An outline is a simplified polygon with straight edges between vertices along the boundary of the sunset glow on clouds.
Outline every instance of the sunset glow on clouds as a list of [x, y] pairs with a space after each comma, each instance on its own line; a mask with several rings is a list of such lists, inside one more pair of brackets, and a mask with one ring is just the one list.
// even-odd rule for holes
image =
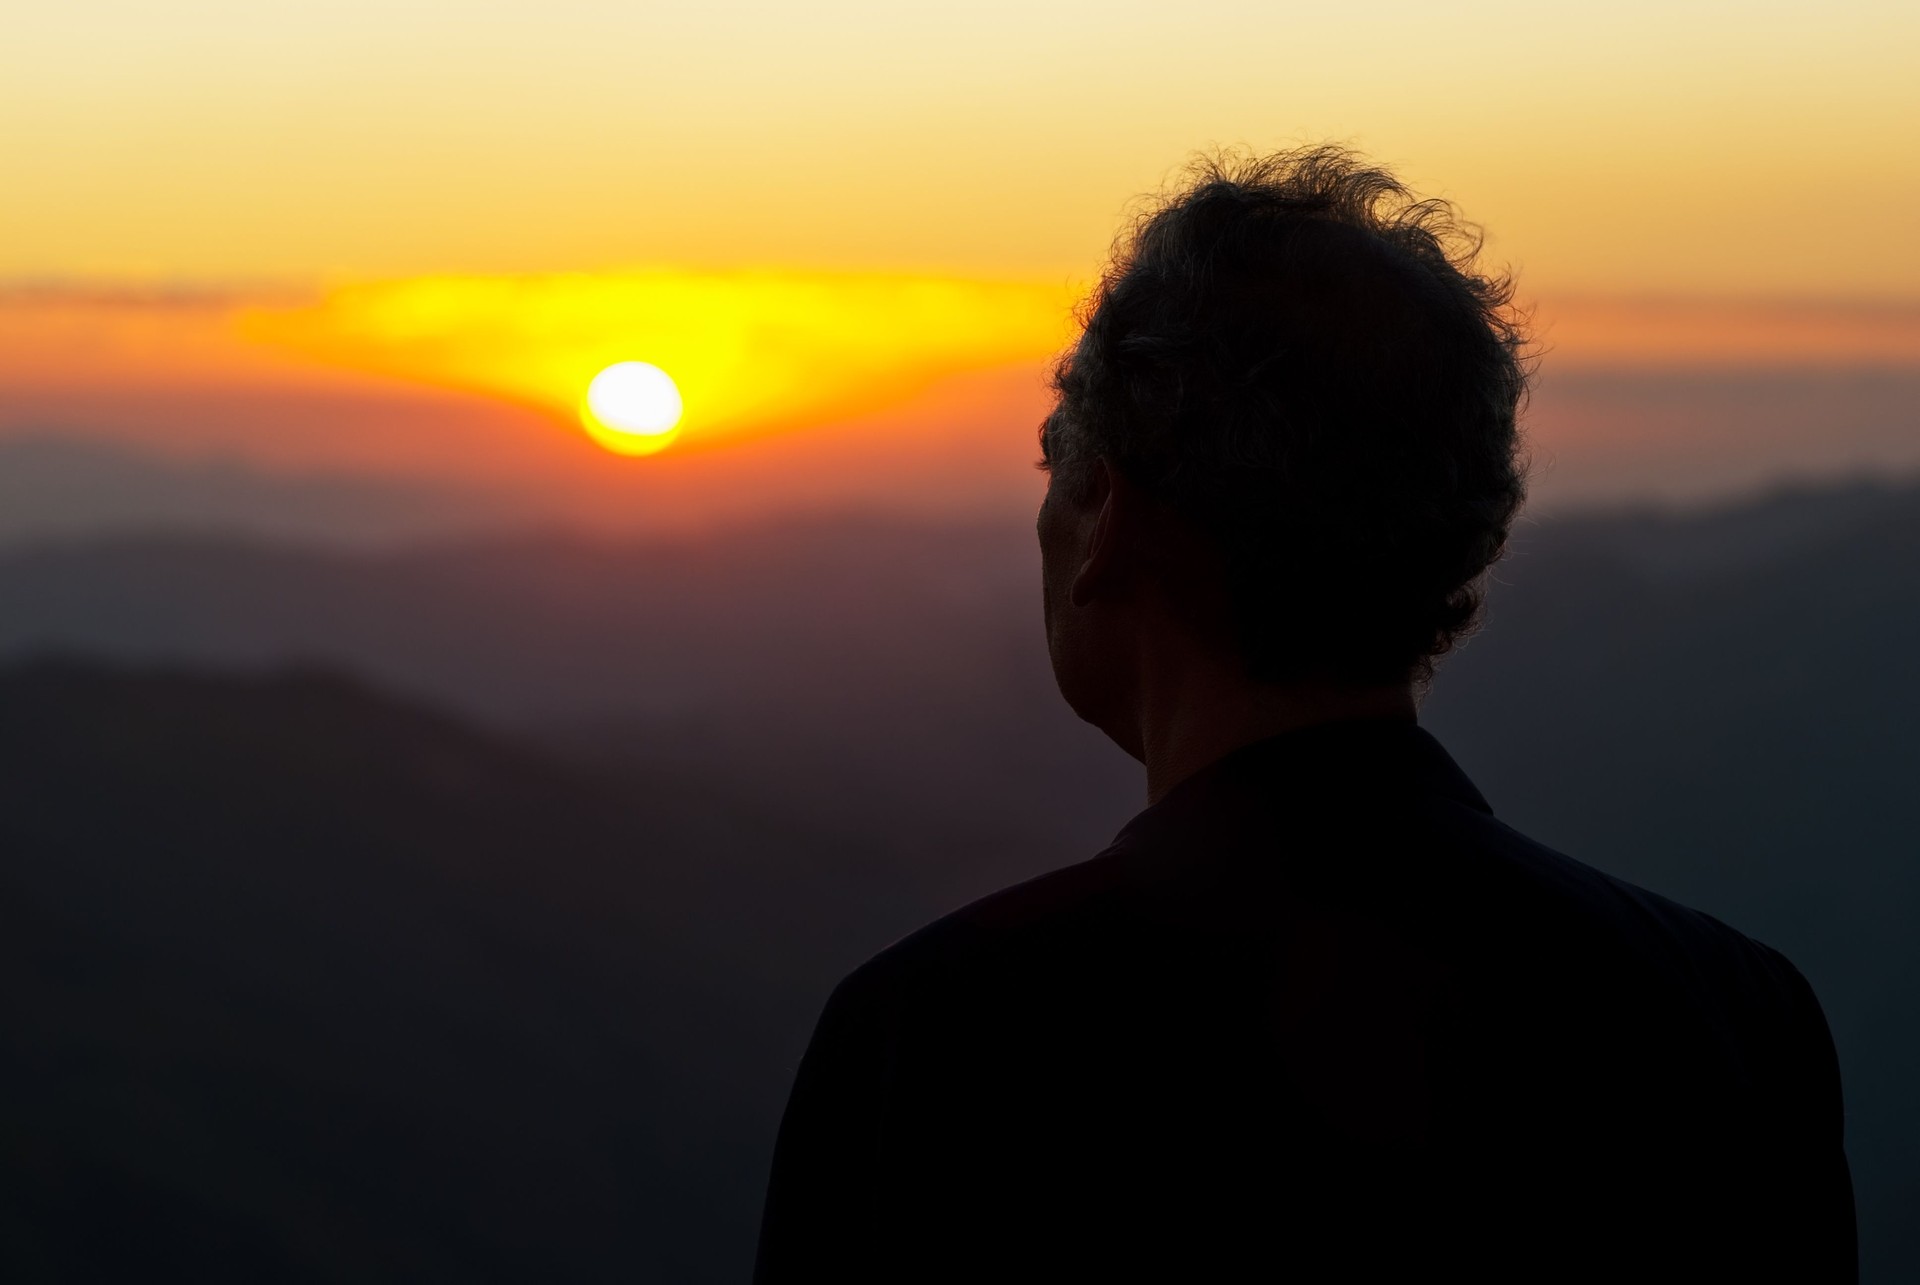
[[505, 278], [427, 278], [344, 287], [308, 307], [250, 309], [239, 318], [242, 333], [330, 364], [504, 399], [545, 411], [561, 423], [577, 423], [582, 397], [595, 375], [616, 362], [647, 362], [669, 373], [685, 400], [681, 450], [833, 422], [899, 404], [943, 377], [975, 370], [1039, 362], [1059, 350], [1071, 335], [1074, 291], [1046, 284], [890, 275], [747, 271], [720, 273], [653, 271]]
[[[510, 278], [424, 278], [360, 284], [302, 298], [123, 294], [40, 289], [0, 294], [0, 437], [99, 442], [177, 461], [233, 461], [277, 475], [359, 477], [468, 488], [498, 511], [604, 529], [700, 525], [832, 505], [1017, 515], [1037, 498], [1034, 431], [1047, 408], [1046, 367], [1071, 334], [1072, 289], [1048, 283], [830, 273], [696, 273], [657, 271]], [[1732, 304], [1707, 301], [1572, 298], [1536, 307], [1542, 377], [1527, 418], [1544, 498], [1709, 494], [1787, 474], [1920, 466], [1911, 392], [1920, 385], [1920, 307], [1885, 304]], [[597, 370], [619, 360], [655, 361], [685, 392], [683, 426], [656, 455], [612, 456], [583, 431], [578, 400]]]

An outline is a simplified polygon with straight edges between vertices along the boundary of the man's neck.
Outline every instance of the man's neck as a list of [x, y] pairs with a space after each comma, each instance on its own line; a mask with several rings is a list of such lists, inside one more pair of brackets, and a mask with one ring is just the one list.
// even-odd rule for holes
[[1291, 731], [1326, 723], [1355, 720], [1416, 721], [1417, 705], [1413, 684], [1360, 688], [1320, 684], [1255, 684], [1239, 678], [1214, 675], [1161, 684], [1141, 703], [1138, 742], [1147, 774], [1148, 803], [1157, 803], [1176, 785], [1239, 748]]

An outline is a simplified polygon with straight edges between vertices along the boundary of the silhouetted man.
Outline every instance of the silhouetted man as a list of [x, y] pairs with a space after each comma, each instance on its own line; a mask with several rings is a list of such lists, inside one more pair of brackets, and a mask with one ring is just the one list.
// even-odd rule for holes
[[797, 1077], [780, 1135], [760, 1244], [760, 1282], [1378, 1280], [1852, 1280], [1857, 1269], [1836, 1060], [1818, 1001], [1787, 959], [1711, 918], [1584, 866], [1507, 828], [1415, 715], [1434, 662], [1470, 624], [1524, 495], [1514, 427], [1527, 376], [1507, 282], [1475, 270], [1475, 243], [1442, 203], [1416, 202], [1388, 175], [1339, 150], [1322, 150], [1206, 164], [1125, 243], [1092, 302], [1082, 339], [1055, 372], [1059, 403], [1041, 431], [1049, 488], [1038, 518], [1048, 647], [1065, 700], [1145, 766], [1149, 805], [1096, 857], [984, 899], [899, 942], [850, 976], [832, 995]]

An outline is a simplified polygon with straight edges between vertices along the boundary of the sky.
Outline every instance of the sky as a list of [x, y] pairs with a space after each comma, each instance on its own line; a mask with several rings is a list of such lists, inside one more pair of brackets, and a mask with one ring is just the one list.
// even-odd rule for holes
[[[296, 472], [343, 471], [542, 492], [547, 511], [620, 511], [642, 492], [700, 509], [674, 472], [799, 478], [810, 503], [905, 495], [887, 470], [980, 482], [984, 494], [1025, 496], [1047, 357], [1071, 335], [1071, 311], [1125, 220], [1199, 148], [1344, 141], [1486, 227], [1488, 260], [1514, 269], [1547, 341], [1537, 431], [1566, 472], [1613, 429], [1575, 396], [1594, 371], [1903, 371], [1920, 368], [1920, 75], [1920, 6], [1886, 3], [1377, 4], [1317, 7], [1244, 3], [707, 4], [143, 3], [73, 0], [12, 15], [0, 53], [0, 335], [0, 439], [64, 437]], [[594, 368], [627, 359], [655, 361], [681, 384], [686, 416], [670, 448], [647, 460], [613, 460], [582, 431], [577, 408]], [[1903, 430], [1920, 436], [1907, 389], [1875, 386], [1846, 459], [1907, 466]], [[1695, 490], [1753, 480], [1732, 455], [1717, 475], [1710, 433], [1690, 445]], [[1628, 489], [1661, 475], [1652, 460], [1598, 468]], [[1812, 438], [1775, 457], [1778, 472], [1818, 465]]]

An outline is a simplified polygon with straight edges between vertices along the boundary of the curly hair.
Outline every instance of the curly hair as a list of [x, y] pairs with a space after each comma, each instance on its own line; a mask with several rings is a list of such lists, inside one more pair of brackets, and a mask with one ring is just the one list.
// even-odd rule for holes
[[1522, 319], [1512, 307], [1512, 278], [1475, 270], [1482, 237], [1443, 200], [1418, 200], [1391, 174], [1341, 147], [1323, 146], [1262, 156], [1210, 155], [1193, 163], [1184, 185], [1141, 215], [1081, 312], [1084, 334], [1053, 371], [1058, 404], [1041, 428], [1041, 465], [1076, 503], [1086, 501], [1094, 460], [1102, 459], [1212, 539], [1222, 553], [1233, 622], [1250, 676], [1265, 681], [1320, 675], [1362, 684], [1431, 678], [1435, 661], [1476, 623], [1485, 571], [1500, 557], [1525, 493], [1516, 422], [1531, 371]]

